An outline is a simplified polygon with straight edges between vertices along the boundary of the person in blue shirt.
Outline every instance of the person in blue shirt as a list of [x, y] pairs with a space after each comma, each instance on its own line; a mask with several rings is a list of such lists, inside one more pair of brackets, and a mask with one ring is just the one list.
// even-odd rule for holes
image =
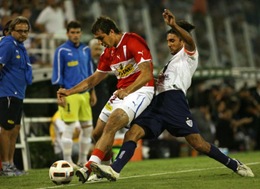
[[28, 37], [29, 32], [31, 27], [29, 22], [27, 18], [20, 16], [12, 20], [9, 26], [8, 36], [3, 37], [0, 42], [0, 113], [0, 146], [2, 165], [1, 175], [6, 176], [16, 176], [26, 173], [18, 170], [14, 164], [13, 159], [15, 150], [15, 146], [16, 142], [19, 132], [22, 113], [23, 107], [23, 100], [25, 96], [26, 87], [32, 83], [32, 69], [30, 61], [26, 50], [23, 43]]
[[[91, 106], [95, 105], [97, 100], [94, 88], [93, 90], [83, 92], [66, 97], [65, 102], [58, 104], [61, 118], [66, 124], [61, 139], [62, 146], [63, 152], [63, 159], [69, 162], [75, 168], [79, 168], [76, 166], [83, 166], [87, 160], [87, 156], [90, 150], [92, 143], [91, 139], [91, 135], [93, 128], [92, 117], [92, 113]], [[79, 83], [86, 78], [93, 74], [93, 65], [91, 59], [91, 51], [89, 47], [84, 44], [80, 42], [82, 33], [81, 26], [80, 22], [76, 21], [70, 21], [67, 26], [67, 34], [68, 40], [56, 49], [54, 57], [53, 67], [52, 84], [55, 85], [59, 85], [60, 87], [69, 88], [73, 87]], [[77, 165], [73, 162], [72, 157], [72, 151], [73, 141], [72, 139], [74, 128], [79, 120], [81, 126], [81, 130], [79, 138], [79, 153], [78, 158]]]

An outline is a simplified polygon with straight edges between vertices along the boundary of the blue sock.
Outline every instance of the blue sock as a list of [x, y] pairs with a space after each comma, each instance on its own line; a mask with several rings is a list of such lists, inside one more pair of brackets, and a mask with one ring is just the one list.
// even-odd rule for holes
[[237, 162], [231, 158], [222, 153], [217, 147], [212, 144], [211, 143], [211, 148], [209, 153], [207, 155], [212, 158], [223, 164], [227, 167], [233, 170], [234, 171], [238, 170], [237, 169]]
[[127, 163], [132, 157], [134, 154], [136, 146], [137, 146], [135, 142], [133, 141], [128, 141], [124, 143], [123, 144], [115, 160], [111, 166], [115, 172], [116, 171], [117, 173], [121, 173], [120, 172]]

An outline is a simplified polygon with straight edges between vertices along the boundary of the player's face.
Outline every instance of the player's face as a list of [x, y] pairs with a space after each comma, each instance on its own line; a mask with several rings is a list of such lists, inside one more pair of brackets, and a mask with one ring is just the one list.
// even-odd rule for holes
[[115, 43], [114, 35], [113, 35], [114, 33], [112, 29], [109, 34], [104, 33], [104, 32], [100, 30], [94, 34], [94, 37], [100, 41], [102, 46], [107, 47], [111, 47], [116, 46]]
[[167, 43], [171, 54], [173, 54], [173, 55], [179, 52], [182, 48], [184, 44], [182, 40], [176, 35], [171, 33], [170, 32], [167, 36]]
[[28, 37], [29, 31], [29, 26], [25, 23], [22, 23], [15, 25], [14, 30], [11, 31], [11, 35], [18, 41], [20, 42], [24, 42]]
[[72, 28], [67, 32], [67, 36], [70, 41], [76, 45], [76, 46], [80, 44], [80, 40], [82, 33], [80, 28]]

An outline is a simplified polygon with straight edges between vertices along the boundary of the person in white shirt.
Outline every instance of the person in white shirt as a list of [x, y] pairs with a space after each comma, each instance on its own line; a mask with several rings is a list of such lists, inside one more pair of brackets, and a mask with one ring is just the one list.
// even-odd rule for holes
[[42, 32], [52, 34], [66, 35], [66, 17], [61, 5], [61, 2], [58, 0], [48, 0], [48, 6], [45, 7], [40, 13], [36, 20], [35, 27], [39, 29]]
[[153, 139], [158, 137], [165, 129], [172, 135], [178, 137], [184, 137], [191, 146], [198, 151], [216, 160], [232, 170], [240, 176], [249, 177], [255, 177], [251, 169], [239, 161], [231, 158], [222, 153], [216, 146], [205, 141], [200, 134], [196, 123], [191, 114], [186, 96], [187, 89], [190, 87], [192, 78], [198, 64], [198, 51], [190, 33], [190, 31], [196, 27], [185, 21], [176, 22], [175, 17], [169, 10], [165, 9], [163, 13], [163, 17], [166, 24], [172, 28], [167, 33], [167, 44], [172, 55], [173, 55], [160, 73], [157, 81], [156, 94], [151, 103], [132, 123], [132, 125], [125, 135], [123, 144], [119, 153], [114, 162], [111, 166], [97, 164], [93, 162], [90, 166], [93, 172], [99, 177], [104, 177], [112, 181], [118, 180], [120, 172], [133, 155], [136, 147], [137, 141], [142, 138]]

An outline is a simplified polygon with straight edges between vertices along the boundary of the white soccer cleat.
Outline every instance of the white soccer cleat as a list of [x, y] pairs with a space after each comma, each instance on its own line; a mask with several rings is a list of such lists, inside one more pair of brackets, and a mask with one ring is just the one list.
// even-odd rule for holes
[[91, 171], [90, 171], [85, 167], [81, 168], [76, 171], [76, 176], [79, 177], [79, 182], [85, 183], [88, 179], [90, 175]]
[[90, 166], [92, 170], [97, 176], [102, 178], [103, 177], [107, 178], [110, 181], [116, 181], [119, 177], [119, 173], [115, 172], [112, 168], [111, 166], [103, 165], [98, 164], [93, 162]]
[[95, 174], [93, 174], [89, 177], [88, 181], [91, 182], [102, 181], [100, 180], [104, 179]]
[[238, 165], [236, 173], [241, 176], [244, 177], [254, 177], [254, 174], [250, 168], [241, 162], [237, 160], [233, 159], [237, 162], [237, 166]]

